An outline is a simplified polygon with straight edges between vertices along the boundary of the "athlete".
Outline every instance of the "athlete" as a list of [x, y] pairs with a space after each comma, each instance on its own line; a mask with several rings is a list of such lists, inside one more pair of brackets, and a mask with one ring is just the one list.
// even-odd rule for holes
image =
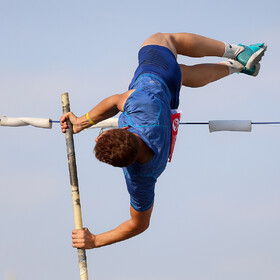
[[[72, 112], [64, 114], [60, 120], [63, 134], [67, 130], [66, 118], [73, 124], [73, 132], [78, 133], [84, 129], [115, 115], [120, 111], [122, 112], [119, 118], [119, 128], [105, 131], [96, 138], [95, 155], [100, 161], [123, 168], [127, 189], [130, 195], [130, 212], [131, 218], [109, 232], [94, 235], [87, 228], [72, 231], [73, 247], [87, 249], [97, 248], [128, 239], [141, 233], [148, 228], [154, 203], [154, 193], [156, 180], [164, 170], [166, 166], [170, 152], [171, 136], [171, 109], [177, 109], [179, 104], [179, 94], [181, 85], [189, 87], [201, 87], [231, 74], [240, 72], [252, 76], [257, 76], [260, 69], [260, 61], [267, 47], [265, 44], [256, 44], [248, 46], [230, 44], [190, 33], [157, 33], [148, 38], [141, 47], [139, 53], [139, 64], [128, 90], [121, 94], [112, 95], [102, 101], [85, 115], [78, 118]], [[222, 63], [201, 64], [190, 66], [177, 64], [177, 54], [192, 57], [215, 56], [229, 58]]]

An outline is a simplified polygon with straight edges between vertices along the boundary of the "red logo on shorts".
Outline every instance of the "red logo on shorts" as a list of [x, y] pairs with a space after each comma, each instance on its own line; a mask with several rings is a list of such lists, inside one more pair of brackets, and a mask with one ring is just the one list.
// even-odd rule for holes
[[179, 127], [179, 123], [181, 121], [177, 118], [175, 119], [174, 119], [172, 123], [172, 127], [174, 132], [178, 132], [177, 131]]
[[170, 148], [169, 162], [171, 162], [172, 157], [174, 149], [177, 136], [178, 132], [179, 125], [180, 121], [181, 114], [180, 112], [176, 112], [171, 115], [172, 131], [171, 147]]

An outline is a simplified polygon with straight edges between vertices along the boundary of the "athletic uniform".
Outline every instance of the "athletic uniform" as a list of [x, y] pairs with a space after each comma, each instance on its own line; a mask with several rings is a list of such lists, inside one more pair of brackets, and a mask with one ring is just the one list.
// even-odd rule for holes
[[138, 211], [143, 211], [147, 210], [153, 205], [155, 184], [157, 179], [164, 170], [168, 160], [170, 150], [171, 138], [171, 109], [178, 109], [179, 101], [179, 94], [181, 83], [181, 71], [174, 55], [170, 50], [164, 47], [155, 45], [149, 45], [140, 49], [139, 54], [139, 65], [128, 89], [136, 89], [129, 97], [124, 106], [124, 111], [119, 118], [119, 128], [128, 127], [130, 132], [135, 133], [153, 150], [154, 154], [153, 159], [145, 164], [141, 164], [137, 162], [123, 169], [132, 207]]

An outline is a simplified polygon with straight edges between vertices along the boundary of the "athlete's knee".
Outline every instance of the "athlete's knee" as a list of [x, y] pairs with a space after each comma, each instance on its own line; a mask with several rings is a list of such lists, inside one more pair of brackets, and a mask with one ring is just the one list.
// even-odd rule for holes
[[168, 33], [157, 32], [157, 33], [152, 34], [154, 35], [149, 36], [160, 40], [170, 41], [174, 40], [172, 38], [172, 33]]
[[177, 54], [176, 49], [174, 45], [174, 41], [173, 34], [169, 33], [164, 33], [158, 32], [148, 37], [150, 38], [146, 39], [142, 46], [142, 47], [148, 45], [158, 45], [163, 46], [168, 48], [173, 52], [176, 57]]
[[164, 36], [165, 33], [159, 32], [157, 32], [153, 34], [150, 36], [161, 37], [159, 36]]
[[165, 36], [165, 33], [164, 33], [159, 32], [155, 33], [148, 37], [147, 40], [154, 40], [152, 41], [157, 40], [164, 40]]

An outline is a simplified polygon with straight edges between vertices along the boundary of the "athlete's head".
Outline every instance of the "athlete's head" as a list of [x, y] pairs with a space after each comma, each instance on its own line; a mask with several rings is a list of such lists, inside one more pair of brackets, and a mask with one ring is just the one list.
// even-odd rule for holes
[[96, 158], [101, 161], [107, 163], [116, 167], [125, 167], [130, 165], [135, 162], [139, 151], [139, 142], [136, 136], [132, 133], [125, 129], [110, 129], [103, 132], [100, 136], [96, 138], [96, 145], [94, 149]]

